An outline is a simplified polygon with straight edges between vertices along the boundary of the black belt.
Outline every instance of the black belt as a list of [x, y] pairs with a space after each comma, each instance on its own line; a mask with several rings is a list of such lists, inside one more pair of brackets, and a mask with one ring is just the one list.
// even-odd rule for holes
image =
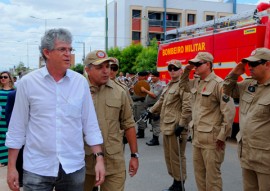
[[134, 102], [138, 102], [139, 101], [144, 102], [145, 98], [143, 97], [141, 98], [137, 98], [133, 99]]

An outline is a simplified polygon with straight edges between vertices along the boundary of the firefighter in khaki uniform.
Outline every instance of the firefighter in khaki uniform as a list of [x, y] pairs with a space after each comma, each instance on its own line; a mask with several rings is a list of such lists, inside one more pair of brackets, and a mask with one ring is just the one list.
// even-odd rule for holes
[[[163, 143], [165, 159], [168, 172], [174, 179], [173, 183], [168, 190], [171, 191], [182, 191], [182, 187], [181, 184], [185, 182], [186, 178], [186, 160], [185, 153], [187, 138], [187, 127], [191, 117], [190, 93], [185, 91], [185, 88], [180, 87], [180, 76], [182, 73], [181, 62], [177, 60], [172, 60], [168, 62], [168, 70], [171, 77], [171, 80], [165, 88], [164, 88], [159, 100], [150, 108], [149, 112], [155, 114], [160, 114], [160, 128], [163, 135]], [[181, 176], [180, 169], [179, 150], [177, 140], [178, 142], [177, 136], [181, 137], [180, 147], [181, 153], [181, 158], [182, 174]]]
[[181, 79], [184, 82], [189, 80], [189, 74], [192, 68], [195, 68], [195, 73], [201, 78], [196, 78], [189, 83], [193, 85], [189, 88], [192, 94], [192, 98], [191, 100], [192, 104], [193, 142], [192, 140], [193, 148], [193, 162], [195, 178], [198, 191], [222, 191], [221, 165], [224, 159], [225, 149], [225, 141], [227, 137], [231, 135], [231, 130], [233, 121], [235, 114], [235, 108], [233, 99], [222, 93], [223, 80], [212, 71], [213, 56], [207, 52], [199, 52], [194, 59], [191, 59], [185, 69]]
[[[124, 158], [122, 136], [123, 135], [122, 130], [124, 130], [131, 150], [131, 158], [129, 164], [129, 172], [130, 176], [134, 176], [137, 172], [138, 166], [139, 165], [135, 124], [133, 117], [132, 110], [130, 106], [128, 98], [124, 89], [117, 85], [109, 79], [110, 71], [110, 61], [114, 62], [113, 58], [108, 58], [105, 52], [100, 50], [99, 50], [88, 53], [84, 62], [85, 66], [85, 70], [88, 75], [90, 85], [90, 89], [98, 119], [99, 125], [100, 126], [104, 141], [103, 149], [104, 153], [104, 160], [106, 172], [104, 182], [100, 187], [102, 191], [123, 191], [126, 177], [125, 161]], [[85, 161], [86, 159], [86, 166], [85, 191], [92, 191], [95, 184], [95, 175], [94, 166], [95, 156], [90, 152], [89, 147], [85, 146], [86, 154]]]
[[116, 78], [116, 74], [117, 75], [119, 68], [119, 62], [117, 58], [113, 58], [114, 60], [114, 62], [110, 62], [110, 69], [111, 67], [110, 74], [110, 79], [125, 90], [128, 97], [131, 108], [133, 107], [133, 101], [129, 92], [129, 90], [126, 84], [121, 81], [120, 82], [118, 78]]
[[[232, 71], [225, 79], [225, 82], [223, 86], [225, 93], [235, 98], [239, 98], [240, 118], [240, 130], [237, 136], [239, 157], [242, 169], [244, 191], [270, 191], [270, 50], [266, 48], [258, 48], [252, 52], [250, 57], [243, 59]], [[246, 64], [247, 64], [252, 78], [246, 79], [243, 81], [236, 83], [239, 76], [245, 73]]]

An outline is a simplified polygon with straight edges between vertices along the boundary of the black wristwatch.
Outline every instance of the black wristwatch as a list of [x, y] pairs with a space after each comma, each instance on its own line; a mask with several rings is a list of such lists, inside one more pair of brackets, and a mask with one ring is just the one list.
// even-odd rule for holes
[[98, 158], [96, 157], [100, 156], [104, 157], [104, 153], [102, 152], [97, 152], [99, 153], [94, 153], [95, 158]]
[[139, 153], [131, 153], [131, 157], [134, 158], [139, 158]]

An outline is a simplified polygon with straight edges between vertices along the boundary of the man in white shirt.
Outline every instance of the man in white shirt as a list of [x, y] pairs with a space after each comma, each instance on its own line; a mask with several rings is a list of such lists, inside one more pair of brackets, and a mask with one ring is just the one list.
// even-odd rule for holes
[[7, 180], [9, 186], [11, 190], [19, 190], [18, 173], [16, 169], [16, 160], [20, 148], [24, 145], [24, 179], [23, 183], [24, 191], [36, 190], [53, 191], [51, 190], [79, 191], [83, 190], [85, 174], [84, 149], [84, 140], [91, 147], [93, 152], [97, 155], [96, 160], [96, 185], [100, 185], [104, 181], [105, 173], [104, 162], [101, 151], [101, 146], [103, 139], [98, 124], [87, 81], [83, 76], [68, 69], [70, 66], [72, 47], [71, 48], [72, 36], [70, 32], [64, 29], [52, 29], [47, 31], [41, 41], [40, 51], [46, 63], [46, 66], [30, 73], [21, 80], [17, 88], [17, 93], [14, 107], [7, 134], [6, 145], [9, 149], [9, 154]]

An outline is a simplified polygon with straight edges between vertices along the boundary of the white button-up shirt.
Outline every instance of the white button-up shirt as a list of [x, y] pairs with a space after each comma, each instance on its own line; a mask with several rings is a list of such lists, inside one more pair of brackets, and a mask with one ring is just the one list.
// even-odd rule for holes
[[57, 176], [60, 162], [66, 173], [72, 173], [82, 168], [85, 164], [84, 159], [85, 155], [83, 138], [88, 145], [96, 145], [104, 143], [99, 127], [89, 88], [87, 81], [83, 76], [71, 70], [67, 70], [66, 74], [60, 81], [56, 82], [48, 72], [47, 68], [44, 67], [30, 73], [22, 78], [17, 88], [15, 103], [7, 134], [6, 139], [6, 146], [10, 148], [19, 149], [24, 145], [24, 159], [23, 168], [30, 172], [45, 176]]

